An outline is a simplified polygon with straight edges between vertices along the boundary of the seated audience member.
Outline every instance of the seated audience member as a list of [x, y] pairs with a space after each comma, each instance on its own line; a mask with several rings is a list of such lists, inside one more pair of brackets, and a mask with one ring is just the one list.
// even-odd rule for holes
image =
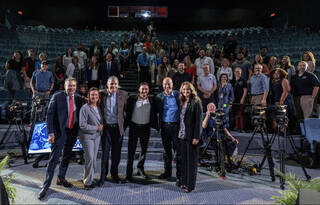
[[215, 101], [214, 98], [214, 92], [217, 88], [217, 82], [215, 76], [209, 72], [209, 66], [208, 64], [204, 64], [203, 67], [203, 71], [204, 75], [198, 77], [197, 87], [200, 92], [200, 94], [199, 94], [201, 98], [203, 108], [205, 113], [206, 111], [207, 104], [208, 104]]
[[239, 131], [243, 131], [245, 127], [244, 124], [244, 105], [246, 101], [247, 91], [248, 93], [247, 83], [241, 76], [242, 71], [240, 67], [236, 67], [234, 71], [234, 79], [230, 81], [232, 85], [234, 90], [234, 103], [238, 103], [237, 105], [233, 105], [232, 108], [234, 116], [235, 122], [235, 130]]
[[[223, 139], [221, 135], [225, 136], [226, 143], [227, 147], [225, 147], [226, 152], [224, 153], [229, 157], [233, 156], [234, 153], [236, 149], [238, 143], [239, 143], [237, 139], [233, 137], [229, 131], [225, 126], [225, 124], [221, 125], [223, 130], [223, 132], [219, 134], [219, 139], [218, 136], [218, 130], [216, 130], [217, 126], [216, 121], [216, 117], [214, 116], [216, 112], [216, 107], [213, 103], [209, 103], [207, 106], [207, 111], [206, 111], [204, 120], [202, 122], [203, 134], [202, 132], [203, 140], [204, 144], [200, 147], [205, 147], [211, 138], [211, 142], [214, 149], [216, 158], [215, 160], [217, 163], [219, 159], [216, 157], [220, 154], [218, 154], [218, 143], [222, 143], [221, 140]], [[226, 174], [224, 173], [220, 173], [222, 176]]]
[[267, 106], [267, 98], [269, 90], [269, 80], [267, 76], [263, 74], [262, 73], [263, 66], [260, 64], [255, 64], [254, 67], [254, 74], [252, 75], [250, 79], [251, 89], [251, 102], [250, 104], [254, 105], [258, 105]]
[[223, 74], [227, 74], [227, 76], [230, 82], [231, 79], [232, 81], [233, 75], [231, 67], [228, 66], [230, 66], [230, 62], [229, 59], [225, 58], [224, 58], [221, 63], [223, 65], [218, 69], [217, 74], [217, 79], [220, 79], [220, 75]]
[[[300, 61], [298, 65], [298, 71], [297, 75], [294, 76], [292, 80], [292, 89], [294, 94], [298, 96], [298, 101], [296, 105], [301, 105], [296, 107], [298, 112], [302, 111], [303, 117], [305, 119], [310, 117], [312, 113], [313, 108], [314, 100], [318, 93], [320, 84], [318, 79], [315, 74], [312, 73], [307, 71], [307, 66], [308, 66], [307, 62], [303, 61]], [[298, 116], [297, 114], [298, 120], [300, 119], [300, 112]]]
[[175, 74], [172, 79], [174, 84], [174, 90], [179, 90], [181, 86], [182, 83], [186, 81], [189, 82], [193, 81], [192, 80], [191, 75], [189, 73], [185, 72], [185, 64], [183, 61], [179, 63], [178, 68], [178, 72], [176, 73]]

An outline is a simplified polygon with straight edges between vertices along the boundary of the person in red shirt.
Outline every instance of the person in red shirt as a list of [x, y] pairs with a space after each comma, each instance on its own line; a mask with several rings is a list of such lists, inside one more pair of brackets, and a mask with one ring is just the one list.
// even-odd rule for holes
[[145, 43], [143, 43], [143, 47], [145, 47], [149, 49], [149, 48], [153, 47], [153, 45], [151, 41], [151, 36], [148, 35]]
[[196, 67], [192, 62], [190, 56], [185, 56], [184, 60], [185, 66], [186, 64], [185, 71], [191, 75], [192, 80], [192, 84], [194, 84], [194, 79], [196, 75]]

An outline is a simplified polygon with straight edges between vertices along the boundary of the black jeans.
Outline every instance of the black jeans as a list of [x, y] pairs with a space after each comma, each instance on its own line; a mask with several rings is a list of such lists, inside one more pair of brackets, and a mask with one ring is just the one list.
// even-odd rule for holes
[[161, 130], [162, 144], [163, 142], [164, 152], [163, 156], [164, 162], [164, 166], [165, 172], [171, 175], [172, 171], [172, 163], [173, 157], [172, 150], [173, 148], [176, 153], [176, 166], [177, 170], [176, 174], [177, 178], [180, 178], [180, 172], [181, 174], [180, 165], [181, 160], [180, 150], [178, 144], [178, 137], [179, 127], [178, 123], [174, 124], [170, 124], [162, 123]]
[[137, 146], [138, 138], [140, 138], [140, 144], [141, 150], [137, 167], [142, 170], [144, 170], [144, 166], [150, 135], [150, 127], [148, 124], [144, 125], [138, 125], [134, 123], [133, 122], [130, 126], [129, 132], [128, 151], [127, 165], [126, 174], [128, 178], [132, 178], [133, 166], [134, 158]]
[[139, 83], [144, 82], [148, 82], [150, 85], [150, 70], [149, 66], [140, 66], [140, 71], [139, 75], [140, 79], [139, 78]]
[[111, 168], [110, 173], [111, 171], [111, 177], [115, 179], [118, 178], [118, 167], [120, 162], [121, 156], [121, 150], [123, 138], [124, 137], [120, 135], [119, 128], [118, 126], [112, 127], [105, 125], [103, 134], [101, 138], [102, 148], [101, 170], [101, 180], [105, 178], [108, 174], [109, 154], [111, 149]]

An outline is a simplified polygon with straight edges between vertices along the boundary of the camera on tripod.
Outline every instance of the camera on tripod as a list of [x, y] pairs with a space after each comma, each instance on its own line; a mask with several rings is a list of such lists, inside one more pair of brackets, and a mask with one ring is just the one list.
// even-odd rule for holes
[[23, 110], [27, 108], [28, 104], [26, 103], [14, 100], [13, 101], [8, 107], [7, 110], [7, 119], [10, 121], [14, 119], [14, 118], [18, 118], [21, 119], [22, 117]]
[[252, 110], [251, 113], [252, 117], [251, 118], [252, 120], [252, 124], [255, 125], [259, 125], [263, 124], [266, 120], [266, 113], [267, 107], [259, 106], [252, 106]]
[[276, 115], [275, 114], [276, 120], [277, 120], [279, 124], [286, 124], [288, 123], [287, 110], [287, 105], [275, 105], [275, 109]]
[[217, 126], [222, 126], [226, 123], [225, 120], [225, 116], [226, 114], [223, 108], [218, 108], [220, 109], [217, 109], [215, 113], [211, 113], [210, 115], [211, 117], [215, 117], [215, 121]]
[[47, 106], [46, 105], [49, 99], [38, 97], [40, 96], [35, 96], [32, 101], [32, 105], [35, 107], [43, 106]]

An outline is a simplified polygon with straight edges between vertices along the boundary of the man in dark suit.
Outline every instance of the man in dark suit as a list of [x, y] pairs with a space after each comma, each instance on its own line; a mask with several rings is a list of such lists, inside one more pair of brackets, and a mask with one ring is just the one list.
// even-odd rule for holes
[[100, 44], [98, 39], [95, 39], [94, 44], [90, 47], [89, 54], [89, 58], [90, 60], [92, 56], [96, 56], [98, 57], [98, 61], [101, 62], [103, 61], [103, 49], [101, 45]]
[[137, 167], [138, 169], [138, 175], [140, 175], [147, 179], [147, 177], [144, 171], [144, 164], [146, 157], [147, 149], [150, 136], [150, 129], [151, 127], [158, 130], [158, 125], [155, 101], [154, 97], [149, 96], [149, 84], [145, 82], [140, 84], [139, 89], [139, 94], [130, 96], [127, 102], [126, 119], [125, 124], [130, 126], [129, 134], [128, 151], [127, 165], [126, 176], [126, 180], [130, 182], [132, 181], [133, 164], [138, 140], [139, 137], [140, 139], [141, 150], [139, 160]]
[[46, 178], [44, 182], [41, 190], [38, 197], [40, 199], [44, 198], [49, 187], [50, 187], [52, 179], [54, 175], [54, 171], [58, 163], [60, 157], [63, 152], [62, 158], [59, 169], [59, 172], [57, 180], [57, 185], [61, 185], [65, 187], [72, 187], [72, 184], [68, 182], [65, 178], [66, 172], [68, 167], [69, 161], [72, 155], [72, 149], [76, 141], [79, 127], [78, 121], [79, 117], [79, 110], [83, 104], [83, 100], [80, 96], [76, 96], [75, 93], [77, 85], [76, 83], [76, 79], [72, 78], [65, 79], [65, 92], [61, 92], [54, 94], [50, 101], [49, 107], [48, 108], [46, 122], [47, 126], [47, 130], [49, 137], [49, 143], [52, 144], [51, 152], [47, 169], [46, 174]]
[[[164, 151], [163, 157], [164, 159], [164, 167], [165, 171], [158, 177], [161, 179], [167, 179], [171, 177], [172, 173], [172, 161], [173, 157], [172, 152], [172, 147], [176, 152], [176, 166], [177, 170], [176, 175], [179, 180], [180, 174], [180, 153], [177, 149], [179, 126], [180, 112], [180, 108], [179, 91], [173, 90], [173, 83], [171, 77], [166, 77], [163, 81], [163, 87], [164, 91], [160, 93], [156, 96], [157, 111], [159, 114], [159, 123], [161, 130], [161, 134]], [[180, 183], [178, 180], [176, 183]]]
[[106, 56], [106, 60], [102, 65], [100, 69], [98, 71], [98, 80], [99, 80], [101, 85], [106, 85], [107, 81], [107, 80], [110, 76], [114, 76], [119, 77], [119, 72], [118, 67], [116, 62], [112, 61], [112, 55], [111, 53], [107, 53]]
[[103, 134], [101, 138], [102, 148], [101, 171], [101, 175], [100, 180], [98, 184], [102, 186], [107, 177], [108, 171], [108, 167], [109, 153], [111, 148], [111, 175], [113, 183], [122, 183], [118, 175], [118, 167], [120, 162], [121, 156], [121, 150], [123, 138], [124, 130], [124, 113], [128, 95], [127, 92], [118, 89], [119, 83], [117, 76], [110, 76], [108, 79], [106, 89], [100, 93], [100, 98], [101, 100], [100, 107], [103, 117], [103, 128], [104, 126]]

